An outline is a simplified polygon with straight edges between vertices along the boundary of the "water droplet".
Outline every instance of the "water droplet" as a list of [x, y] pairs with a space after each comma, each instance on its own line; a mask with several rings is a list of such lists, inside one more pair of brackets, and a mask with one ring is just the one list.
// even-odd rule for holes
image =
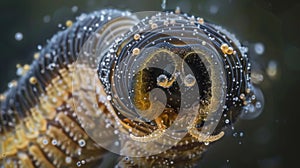
[[68, 156], [68, 157], [65, 158], [65, 162], [68, 164], [70, 164], [72, 162], [72, 158]]
[[48, 140], [46, 139], [44, 139], [43, 142], [44, 145], [47, 145], [48, 144]]
[[79, 161], [76, 163], [77, 167], [81, 167], [81, 162]]
[[262, 107], [261, 102], [257, 101], [255, 105], [256, 108], [259, 109]]
[[157, 79], [157, 83], [159, 86], [163, 86], [166, 85], [167, 81], [168, 83], [168, 77], [166, 75], [162, 74], [158, 76]]
[[81, 160], [81, 162], [83, 165], [87, 163], [86, 162], [85, 160]]
[[80, 139], [78, 142], [78, 143], [80, 147], [84, 147], [86, 145], [86, 141], [84, 139]]
[[15, 39], [18, 41], [21, 41], [23, 38], [23, 34], [21, 32], [17, 32], [15, 35]]
[[250, 97], [251, 100], [247, 100], [251, 102], [245, 106], [244, 106], [241, 112], [240, 118], [245, 119], [253, 119], [257, 117], [262, 113], [264, 104], [264, 99], [262, 91], [259, 88], [253, 87], [253, 89], [251, 89], [253, 92], [253, 96]]
[[230, 122], [229, 119], [225, 119], [225, 123], [228, 124]]
[[264, 45], [261, 43], [256, 43], [254, 46], [254, 50], [256, 54], [260, 55], [263, 54], [265, 49], [264, 50]]
[[186, 76], [185, 75], [184, 82], [185, 86], [190, 87], [194, 86], [196, 82], [196, 79], [193, 75], [189, 74]]
[[212, 14], [217, 14], [219, 10], [219, 7], [215, 5], [211, 5], [209, 9], [209, 12]]
[[49, 23], [51, 19], [52, 18], [48, 15], [45, 15], [43, 18], [44, 23]]
[[269, 61], [266, 71], [269, 77], [273, 78], [277, 75], [277, 71], [278, 67], [277, 69], [278, 65], [277, 67], [277, 62], [273, 60], [272, 60], [270, 61]]
[[51, 141], [52, 145], [57, 145], [57, 140], [53, 139], [55, 140], [52, 140], [52, 143]]
[[37, 49], [40, 50], [42, 49], [42, 45], [37, 45]]
[[78, 10], [78, 6], [73, 6], [71, 9], [73, 13], [76, 13]]

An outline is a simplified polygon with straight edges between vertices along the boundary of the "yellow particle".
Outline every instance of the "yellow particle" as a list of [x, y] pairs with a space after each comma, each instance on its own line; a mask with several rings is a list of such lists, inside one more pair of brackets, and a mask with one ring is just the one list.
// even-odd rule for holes
[[132, 52], [134, 56], [135, 56], [139, 54], [140, 54], [140, 49], [138, 48], [134, 48]]
[[180, 11], [180, 7], [176, 7], [175, 12], [176, 14], [180, 14], [181, 10]]
[[38, 52], [34, 53], [34, 57], [33, 55], [34, 59], [38, 59], [40, 57], [40, 53]]
[[6, 98], [5, 95], [1, 94], [0, 94], [0, 101], [6, 100], [4, 99]]
[[232, 47], [228, 47], [227, 51], [225, 52], [229, 55], [233, 54], [233, 50], [234, 51]]
[[204, 24], [204, 19], [203, 18], [199, 18], [198, 23], [203, 24]]
[[224, 54], [226, 54], [229, 47], [228, 44], [224, 43], [223, 43], [220, 48]]
[[37, 81], [36, 77], [30, 77], [29, 81], [31, 85], [32, 84], [36, 84], [37, 82]]
[[23, 68], [26, 72], [27, 71], [30, 69], [30, 65], [26, 64], [23, 66]]
[[245, 100], [245, 94], [243, 93], [241, 94], [240, 95], [240, 99]]
[[67, 20], [65, 24], [67, 27], [71, 27], [73, 24], [74, 23], [70, 20]]
[[21, 68], [21, 64], [17, 64], [16, 67], [17, 68]]
[[139, 40], [140, 39], [140, 35], [139, 34], [135, 34], [133, 38], [135, 39], [133, 40]]
[[158, 27], [156, 23], [152, 23], [154, 24], [151, 24], [151, 29], [154, 29]]

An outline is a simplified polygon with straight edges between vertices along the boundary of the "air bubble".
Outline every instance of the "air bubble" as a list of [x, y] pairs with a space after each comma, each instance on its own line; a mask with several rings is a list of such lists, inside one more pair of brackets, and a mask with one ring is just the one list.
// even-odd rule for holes
[[52, 143], [51, 141], [52, 145], [57, 145], [57, 140], [53, 139], [55, 140], [52, 140]]
[[163, 86], [166, 85], [167, 81], [168, 83], [168, 77], [166, 75], [162, 74], [158, 76], [157, 79], [157, 83], [159, 86]]
[[76, 163], [77, 167], [81, 167], [81, 162], [79, 161]]
[[109, 94], [107, 97], [107, 101], [108, 99], [110, 101], [112, 98]]
[[85, 160], [81, 160], [81, 164], [84, 164], [82, 165], [86, 164], [86, 161]]
[[277, 73], [277, 69], [278, 65], [277, 67], [277, 62], [273, 60], [272, 60], [270, 61], [269, 61], [266, 71], [268, 76], [271, 78], [272, 78], [276, 77]]
[[209, 12], [212, 14], [217, 14], [219, 10], [219, 7], [215, 5], [211, 5], [209, 9]]
[[256, 43], [254, 46], [254, 50], [256, 54], [261, 55], [263, 54], [265, 49], [263, 44], [261, 43]]
[[78, 6], [73, 6], [71, 9], [72, 12], [75, 13], [78, 11]]
[[48, 144], [48, 140], [46, 139], [44, 139], [43, 142], [44, 145], [47, 145]]
[[86, 145], [86, 141], [84, 139], [80, 139], [78, 142], [78, 143], [80, 147], [84, 147]]
[[37, 45], [37, 49], [40, 50], [42, 49], [42, 45]]
[[228, 124], [230, 122], [229, 119], [225, 119], [225, 123]]
[[119, 146], [120, 142], [119, 144], [119, 141], [115, 141], [114, 144], [115, 146]]
[[21, 32], [17, 32], [15, 35], [15, 39], [18, 41], [21, 41], [23, 38], [23, 34]]
[[65, 158], [65, 162], [68, 164], [70, 164], [72, 162], [72, 158], [68, 156], [68, 157]]
[[186, 76], [185, 75], [184, 82], [185, 86], [190, 87], [194, 86], [196, 82], [196, 79], [193, 75], [189, 74]]
[[257, 117], [262, 113], [264, 104], [264, 99], [262, 91], [258, 88], [254, 87], [251, 89], [253, 92], [253, 96], [249, 97], [248, 104], [245, 106], [243, 108], [241, 112], [240, 118], [245, 119], [253, 119]]
[[44, 23], [49, 23], [51, 19], [52, 18], [48, 15], [45, 15], [43, 18]]

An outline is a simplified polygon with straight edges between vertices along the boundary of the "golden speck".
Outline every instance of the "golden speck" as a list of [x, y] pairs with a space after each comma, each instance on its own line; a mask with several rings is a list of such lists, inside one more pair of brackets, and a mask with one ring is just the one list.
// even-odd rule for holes
[[37, 81], [36, 77], [30, 77], [29, 81], [31, 85], [32, 84], [36, 84], [37, 82]]
[[71, 27], [73, 24], [74, 23], [70, 20], [67, 20], [65, 24], [67, 27]]
[[140, 34], [135, 34], [133, 38], [135, 39], [133, 40], [139, 40], [140, 38]]
[[38, 52], [34, 53], [34, 57], [33, 55], [34, 59], [38, 59], [40, 57], [40, 53]]
[[181, 11], [180, 7], [177, 6], [175, 10], [176, 15], [177, 14], [180, 14], [181, 12]]
[[228, 47], [228, 50], [225, 52], [229, 55], [233, 54], [233, 50], [234, 51], [232, 47]]
[[245, 98], [245, 94], [243, 93], [241, 94], [240, 95], [240, 99], [244, 100]]
[[16, 67], [17, 68], [21, 68], [21, 64], [17, 64]]
[[140, 54], [140, 49], [138, 48], [134, 48], [132, 51], [133, 55], [135, 56], [139, 54]]
[[249, 89], [248, 87], [246, 90], [246, 93], [248, 93], [248, 95], [251, 91], [250, 87]]
[[223, 43], [220, 48], [224, 54], [226, 54], [229, 47], [228, 44], [224, 43]]
[[4, 94], [0, 94], [0, 101], [6, 100], [4, 99], [6, 98]]
[[26, 64], [23, 66], [23, 68], [26, 72], [27, 71], [30, 69], [30, 65]]
[[204, 24], [204, 19], [203, 18], [199, 18], [198, 22], [201, 24]]

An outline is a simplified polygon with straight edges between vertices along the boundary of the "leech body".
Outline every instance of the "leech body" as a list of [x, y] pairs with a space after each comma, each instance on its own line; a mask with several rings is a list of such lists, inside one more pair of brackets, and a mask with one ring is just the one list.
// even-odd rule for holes
[[[247, 55], [240, 43], [226, 31], [212, 24], [204, 22], [202, 18], [169, 12], [165, 16], [158, 13], [141, 20], [137, 19], [134, 15], [128, 12], [107, 9], [78, 17], [76, 23], [68, 22], [68, 28], [56, 34], [42, 50], [30, 66], [29, 70], [18, 80], [17, 84], [8, 90], [1, 96], [0, 131], [0, 167], [90, 167], [101, 164], [102, 158], [107, 151], [96, 142], [85, 129], [88, 123], [88, 127], [98, 127], [84, 115], [95, 117], [103, 125], [108, 122], [116, 128], [118, 132], [130, 135], [133, 141], [140, 142], [148, 142], [160, 139], [176, 120], [179, 115], [179, 103], [185, 101], [183, 96], [178, 95], [180, 82], [184, 83], [186, 94], [190, 94], [195, 85], [199, 85], [199, 97], [191, 97], [199, 107], [194, 120], [186, 127], [188, 133], [173, 147], [159, 154], [139, 158], [123, 156], [117, 166], [121, 167], [136, 166], [158, 167], [193, 166], [201, 157], [206, 148], [205, 142], [213, 142], [219, 140], [224, 134], [225, 119], [230, 118], [233, 123], [245, 105], [245, 101], [254, 94], [251, 86], [250, 75], [250, 66]], [[98, 54], [97, 51], [101, 51], [98, 59], [88, 61], [98, 61], [99, 67], [89, 67], [81, 66], [80, 74], [74, 78], [74, 72], [79, 71], [76, 62], [80, 53], [89, 57], [89, 53], [82, 50]], [[212, 135], [207, 136], [201, 133], [208, 115], [220, 110], [222, 115], [217, 126]], [[160, 88], [166, 95], [166, 104], [162, 104], [160, 97], [151, 98], [150, 89]], [[123, 152], [140, 152], [144, 150], [121, 138], [124, 147]], [[160, 61], [161, 57], [166, 62], [177, 66], [167, 66], [163, 69], [146, 67]], [[137, 111], [129, 111], [124, 102], [132, 102], [126, 98], [130, 98]], [[131, 74], [130, 67], [137, 60], [138, 69], [135, 76]], [[107, 138], [108, 144], [113, 133], [104, 131], [100, 138]], [[183, 64], [188, 64], [195, 75], [192, 75], [182, 68]], [[167, 106], [159, 113], [152, 109]], [[99, 79], [92, 85], [88, 82], [96, 77]], [[196, 105], [186, 103], [186, 108], [190, 109]], [[73, 99], [83, 99], [76, 105]], [[184, 59], [183, 63], [172, 54]], [[127, 80], [127, 76], [132, 76], [132, 80]], [[167, 79], [161, 81], [160, 75]], [[244, 99], [238, 99], [242, 93]], [[97, 92], [92, 89], [95, 84]], [[123, 92], [131, 91], [128, 95]], [[82, 89], [84, 92], [75, 92]], [[150, 48], [155, 46], [156, 50]]]

